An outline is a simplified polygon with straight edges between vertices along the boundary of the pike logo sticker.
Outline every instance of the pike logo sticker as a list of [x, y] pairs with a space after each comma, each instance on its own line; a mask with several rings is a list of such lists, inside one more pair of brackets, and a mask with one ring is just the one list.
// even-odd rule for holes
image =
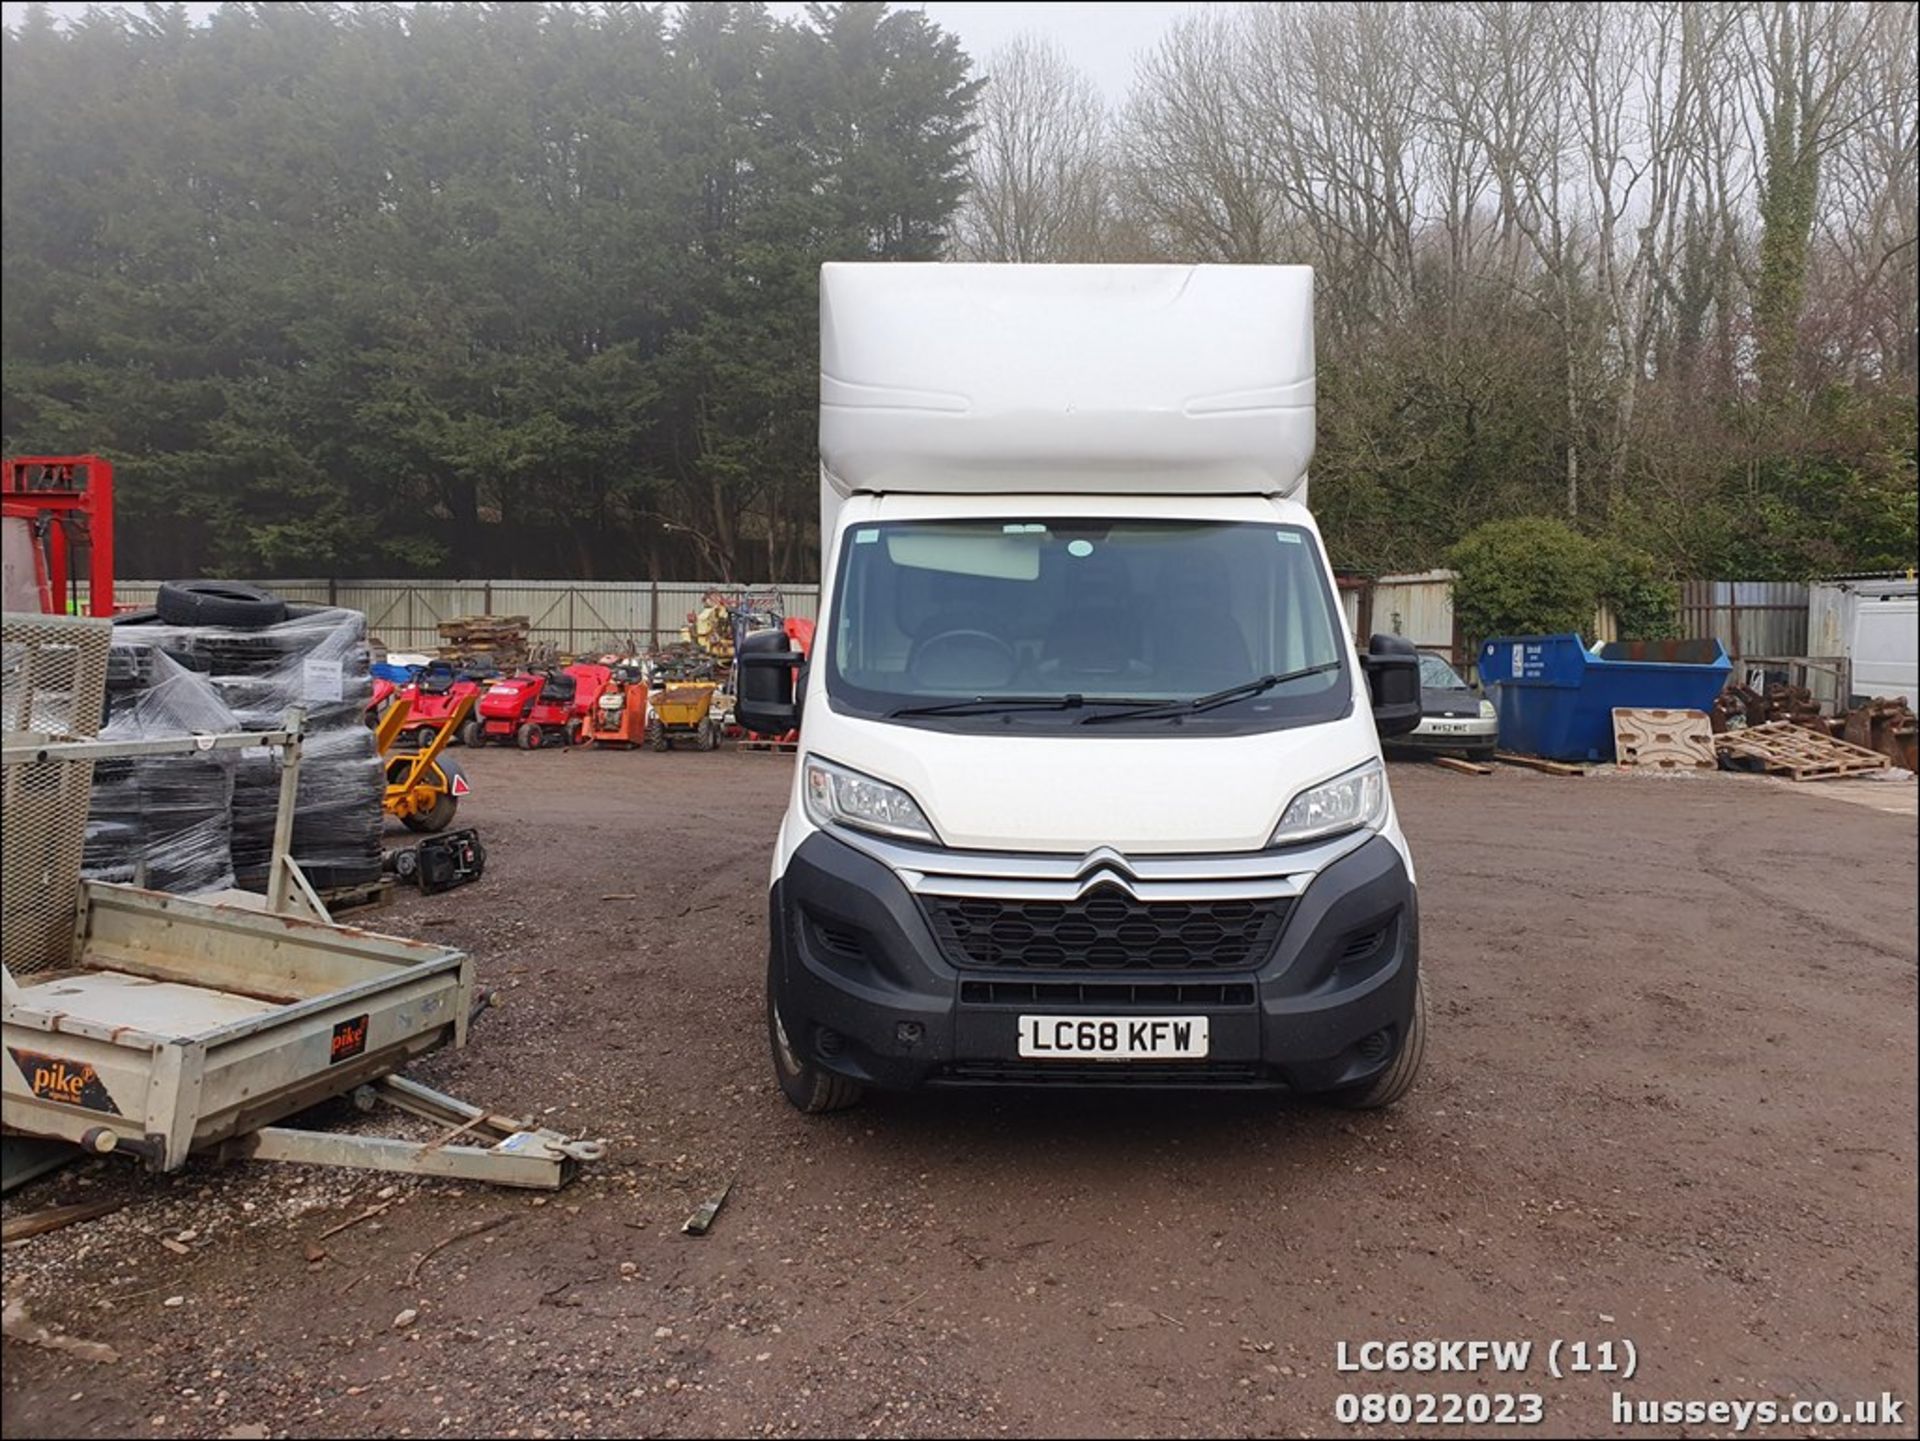
[[362, 1054], [366, 1050], [370, 1014], [364, 1013], [338, 1023], [333, 1027], [329, 1063], [331, 1065]]
[[10, 1047], [9, 1052], [34, 1095], [39, 1098], [116, 1116], [122, 1114], [93, 1066], [63, 1058]]

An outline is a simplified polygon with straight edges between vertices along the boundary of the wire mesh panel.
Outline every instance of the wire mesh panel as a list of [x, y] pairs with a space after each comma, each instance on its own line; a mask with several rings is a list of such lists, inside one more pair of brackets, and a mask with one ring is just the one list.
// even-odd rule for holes
[[[7, 764], [0, 782], [0, 958], [16, 975], [55, 968], [70, 961], [93, 766], [90, 760], [33, 760]], [[92, 738], [100, 729], [112, 626], [106, 620], [8, 613], [0, 623], [0, 721], [10, 749], [21, 742], [24, 731], [59, 740]]]
[[112, 632], [111, 622], [101, 619], [8, 612], [0, 622], [0, 728], [8, 732], [32, 731], [60, 738], [86, 738], [98, 734], [102, 721], [107, 665]]

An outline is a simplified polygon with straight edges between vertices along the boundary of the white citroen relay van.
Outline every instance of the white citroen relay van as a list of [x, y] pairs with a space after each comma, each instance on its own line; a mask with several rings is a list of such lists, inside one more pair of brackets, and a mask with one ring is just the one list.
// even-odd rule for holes
[[809, 1112], [849, 1105], [865, 1087], [1052, 1085], [1283, 1088], [1367, 1106], [1393, 1102], [1411, 1085], [1424, 1049], [1415, 877], [1381, 763], [1379, 738], [1419, 722], [1419, 662], [1408, 642], [1377, 635], [1362, 658], [1345, 631], [1322, 540], [1305, 504], [1315, 425], [1311, 270], [1302, 267], [828, 264], [821, 292], [822, 606], [810, 665], [777, 632], [751, 638], [742, 656], [740, 719], [764, 734], [802, 725], [795, 784], [772, 864], [767, 1014], [775, 1071], [788, 1099]]

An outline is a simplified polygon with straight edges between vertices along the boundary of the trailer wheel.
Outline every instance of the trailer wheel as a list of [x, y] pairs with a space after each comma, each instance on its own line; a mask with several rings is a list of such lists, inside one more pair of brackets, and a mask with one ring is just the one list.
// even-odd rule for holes
[[463, 745], [479, 748], [486, 744], [486, 736], [479, 720], [469, 719], [459, 729], [458, 738]]
[[807, 1114], [819, 1114], [849, 1108], [860, 1101], [864, 1090], [859, 1083], [826, 1070], [801, 1057], [785, 1030], [774, 997], [772, 967], [770, 963], [767, 990], [767, 1011], [770, 1046], [776, 1078], [783, 1093], [793, 1106]]
[[1413, 1086], [1422, 1064], [1426, 1042], [1427, 1012], [1423, 981], [1417, 977], [1415, 1001], [1408, 1027], [1397, 1055], [1387, 1068], [1371, 1081], [1359, 1087], [1327, 1093], [1323, 1099], [1336, 1105], [1353, 1109], [1375, 1109], [1390, 1105], [1402, 1098]]
[[545, 742], [545, 735], [541, 726], [532, 722], [525, 722], [518, 729], [516, 736], [517, 745], [522, 749], [531, 751], [541, 748]]
[[646, 732], [647, 743], [655, 752], [665, 752], [670, 750], [671, 742], [663, 723], [656, 718], [648, 720]]
[[437, 832], [445, 830], [452, 822], [458, 809], [458, 798], [448, 792], [442, 791], [435, 794], [432, 804], [424, 810], [417, 810], [408, 814], [401, 819], [408, 829], [418, 832]]

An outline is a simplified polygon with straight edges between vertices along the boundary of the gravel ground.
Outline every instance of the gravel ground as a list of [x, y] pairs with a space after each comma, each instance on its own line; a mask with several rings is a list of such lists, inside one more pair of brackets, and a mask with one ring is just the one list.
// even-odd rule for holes
[[[1261, 1098], [884, 1097], [843, 1116], [805, 1119], [771, 1085], [760, 1018], [767, 855], [793, 762], [764, 754], [483, 752], [466, 758], [476, 790], [462, 812], [489, 840], [489, 875], [462, 893], [398, 899], [377, 926], [470, 949], [508, 1004], [479, 1023], [469, 1049], [414, 1068], [429, 1084], [610, 1143], [611, 1156], [556, 1196], [253, 1163], [153, 1179], [97, 1161], [24, 1188], [6, 1213], [109, 1194], [130, 1198], [121, 1212], [9, 1248], [3, 1288], [40, 1323], [116, 1349], [113, 1364], [10, 1341], [0, 1390], [7, 1436], [867, 1435], [1338, 1434], [1334, 1398], [1344, 1391], [1533, 1392], [1543, 1399], [1542, 1435], [1618, 1435], [1607, 1398], [1906, 1398], [1905, 1427], [1820, 1434], [1912, 1434], [1916, 1384], [1916, 851], [1910, 785], [1840, 798], [1742, 777], [1565, 779], [1508, 769], [1485, 779], [1396, 764], [1392, 783], [1418, 857], [1434, 1028], [1424, 1081], [1395, 1112], [1357, 1117]], [[1336, 1371], [1336, 1344], [1407, 1337], [1632, 1340], [1635, 1378], [1451, 1375], [1366, 1377]], [[680, 1235], [687, 1213], [732, 1176], [736, 1186], [708, 1237]], [[426, 1249], [493, 1218], [507, 1220], [420, 1263]], [[322, 1241], [320, 1231], [382, 1203], [378, 1215]]]

